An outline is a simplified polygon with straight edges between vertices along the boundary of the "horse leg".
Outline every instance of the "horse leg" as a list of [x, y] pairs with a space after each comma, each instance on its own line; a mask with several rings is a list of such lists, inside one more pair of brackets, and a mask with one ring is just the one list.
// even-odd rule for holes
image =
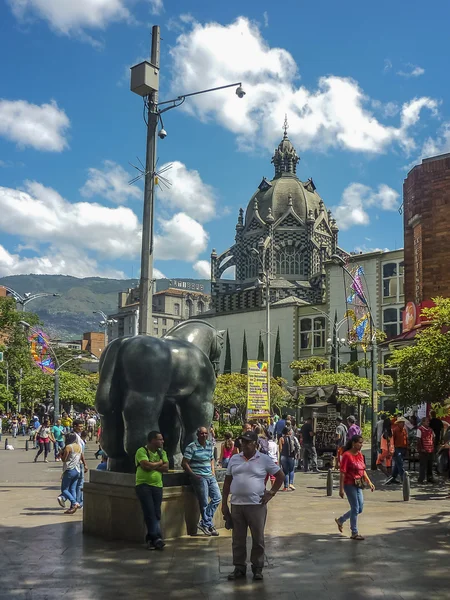
[[118, 339], [110, 343], [102, 356], [100, 363], [100, 377], [97, 391], [95, 405], [97, 410], [101, 417], [101, 439], [99, 443], [108, 456], [110, 460], [108, 467], [111, 470], [122, 470], [120, 464], [126, 457], [123, 441], [124, 429], [122, 414], [122, 404], [120, 383], [120, 379], [117, 375], [117, 354], [124, 340]]
[[134, 462], [134, 457], [137, 450], [141, 447], [146, 445], [149, 431], [159, 431], [159, 419], [165, 398], [164, 394], [154, 395], [134, 390], [129, 390], [126, 395], [124, 401], [123, 413], [124, 427], [124, 444], [125, 450], [130, 460]]
[[159, 420], [160, 431], [164, 438], [164, 447], [168, 455], [170, 468], [180, 469], [182, 457], [180, 448], [181, 428], [181, 423], [178, 405], [176, 404], [174, 399], [165, 397], [162, 410]]
[[213, 397], [213, 390], [197, 389], [190, 396], [180, 399], [179, 404], [181, 415], [182, 424], [184, 428], [181, 445], [181, 451], [183, 452], [187, 445], [196, 439], [196, 434], [199, 427], [205, 427], [209, 430], [212, 422], [214, 410]]

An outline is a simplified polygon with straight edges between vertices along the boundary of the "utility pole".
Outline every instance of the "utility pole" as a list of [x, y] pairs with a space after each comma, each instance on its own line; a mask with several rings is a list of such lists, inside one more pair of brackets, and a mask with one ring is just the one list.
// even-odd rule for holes
[[[7, 361], [6, 366], [6, 386], [7, 394], [9, 391], [9, 366]], [[9, 415], [10, 409], [10, 404], [8, 399], [7, 401], [7, 405], [6, 410]], [[8, 393], [7, 396], [8, 397], [9, 397]]]
[[[143, 210], [142, 233], [141, 273], [140, 282], [139, 329], [139, 334], [152, 335], [152, 304], [154, 236], [153, 228], [154, 220], [154, 192], [155, 184], [154, 175], [156, 167], [157, 137], [156, 133], [159, 119], [158, 108], [158, 91], [153, 91], [148, 97], [146, 162], [145, 171], [144, 204]], [[159, 71], [160, 59], [160, 26], [152, 26], [151, 65]]]
[[21, 396], [22, 386], [23, 370], [24, 369], [20, 368], [19, 373], [19, 383], [18, 402], [18, 411], [20, 414], [21, 410]]

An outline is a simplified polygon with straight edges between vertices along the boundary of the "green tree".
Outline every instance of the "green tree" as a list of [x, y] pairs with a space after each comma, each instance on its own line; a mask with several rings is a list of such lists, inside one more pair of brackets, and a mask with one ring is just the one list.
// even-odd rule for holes
[[230, 343], [229, 332], [227, 329], [226, 340], [226, 349], [224, 365], [224, 374], [231, 374], [231, 350]]
[[446, 399], [450, 397], [450, 337], [449, 333], [450, 325], [450, 299], [438, 297], [434, 299], [435, 307], [422, 310], [422, 314], [430, 324], [419, 331], [415, 337], [416, 343], [412, 346], [408, 346], [393, 351], [389, 364], [398, 369], [397, 380], [395, 387], [399, 403], [403, 406], [414, 405], [423, 402], [444, 403]]
[[[247, 402], [248, 376], [240, 373], [218, 375], [214, 395], [214, 404], [221, 412], [235, 407], [241, 418], [245, 418]], [[287, 405], [291, 399], [289, 394], [284, 388], [285, 380], [279, 379], [271, 378], [271, 406], [281, 407]]]
[[258, 351], [257, 360], [260, 361], [264, 361], [264, 344], [262, 339], [261, 332], [259, 334]]
[[61, 403], [68, 405], [72, 403], [76, 406], [83, 407], [93, 407], [95, 402], [95, 390], [93, 384], [93, 378], [90, 376], [81, 376], [65, 371], [60, 371], [60, 386], [59, 393]]
[[243, 342], [242, 359], [240, 373], [243, 374], [247, 375], [248, 371], [248, 359], [247, 348], [246, 333], [244, 329]]
[[0, 409], [4, 411], [6, 410], [9, 401], [10, 408], [16, 407], [15, 406], [15, 402], [13, 393], [8, 389], [7, 388], [5, 384], [0, 384]]
[[272, 372], [274, 378], [281, 378], [282, 375], [281, 360], [280, 334], [279, 328], [278, 326], [275, 348], [274, 360]]

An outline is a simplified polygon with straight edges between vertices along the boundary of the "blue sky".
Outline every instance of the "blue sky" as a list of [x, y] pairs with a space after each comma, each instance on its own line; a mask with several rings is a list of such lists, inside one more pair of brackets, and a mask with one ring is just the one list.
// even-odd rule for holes
[[60, 273], [78, 276], [136, 276], [139, 270], [142, 185], [128, 186], [135, 172], [129, 163], [145, 157], [145, 134], [141, 99], [129, 91], [128, 67], [148, 57], [151, 25], [161, 25], [161, 99], [241, 80], [248, 94], [240, 101], [232, 89], [187, 100], [184, 107], [165, 113], [164, 124], [169, 136], [158, 144], [159, 164], [173, 163], [167, 175], [173, 185], [171, 191], [159, 191], [156, 206], [156, 269], [167, 277], [196, 277], [207, 274], [211, 248], [221, 252], [233, 243], [238, 208], [245, 207], [263, 176], [272, 177], [271, 155], [281, 138], [284, 113], [288, 113], [289, 135], [301, 157], [298, 173], [302, 180], [312, 177], [327, 207], [332, 209], [340, 228], [340, 245], [348, 251], [403, 246], [402, 219], [398, 212], [404, 176], [423, 157], [450, 151], [450, 101], [448, 28], [450, 5], [438, 1], [401, 3], [379, 1], [376, 6], [350, 0], [344, 3], [287, 1], [278, 6], [265, 0], [227, 3], [171, 0], [2, 0], [0, 6], [0, 51], [8, 59], [0, 62], [0, 276], [21, 273]]

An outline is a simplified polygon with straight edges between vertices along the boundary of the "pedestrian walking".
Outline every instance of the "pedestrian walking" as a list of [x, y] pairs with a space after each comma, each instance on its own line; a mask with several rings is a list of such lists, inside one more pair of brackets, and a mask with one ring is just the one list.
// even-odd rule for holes
[[275, 424], [275, 428], [274, 430], [276, 440], [277, 438], [278, 441], [282, 434], [283, 428], [286, 426], [287, 414], [283, 414], [281, 419], [278, 419]]
[[36, 432], [36, 436], [39, 449], [34, 459], [34, 462], [37, 462], [39, 456], [44, 452], [44, 462], [48, 462], [47, 458], [49, 453], [50, 447], [50, 441], [54, 442], [55, 440], [52, 433], [48, 417], [46, 417], [43, 423]]
[[310, 464], [314, 473], [319, 473], [317, 466], [317, 452], [315, 446], [315, 433], [313, 429], [312, 418], [308, 416], [300, 431], [302, 439], [303, 457], [303, 463], [304, 473], [308, 472]]
[[220, 455], [218, 464], [223, 468], [227, 468], [230, 459], [233, 454], [234, 446], [234, 442], [232, 438], [232, 432], [225, 432], [224, 437], [224, 442], [222, 443]]
[[219, 534], [214, 526], [214, 515], [220, 503], [221, 495], [215, 475], [215, 463], [212, 443], [208, 439], [208, 429], [205, 427], [200, 427], [197, 432], [197, 440], [189, 444], [184, 451], [184, 456], [182, 462], [182, 468], [189, 474], [192, 486], [199, 503], [201, 517], [197, 527], [206, 535], [211, 536], [218, 536]]
[[28, 422], [27, 417], [24, 415], [23, 415], [20, 422], [21, 432], [22, 436], [25, 436], [27, 432]]
[[57, 500], [61, 507], [65, 508], [65, 502], [70, 501], [70, 508], [65, 511], [65, 514], [74, 514], [79, 507], [76, 496], [76, 490], [79, 477], [79, 473], [81, 469], [80, 465], [82, 453], [81, 447], [77, 442], [77, 438], [75, 433], [70, 433], [65, 435], [65, 445], [61, 456], [63, 463], [63, 473], [61, 485], [61, 493]]
[[343, 526], [346, 521], [350, 519], [351, 539], [360, 541], [365, 539], [358, 533], [358, 516], [362, 513], [364, 502], [363, 489], [368, 486], [373, 492], [375, 488], [366, 471], [366, 467], [364, 457], [361, 451], [363, 443], [363, 438], [359, 435], [355, 435], [347, 443], [341, 460], [340, 487], [339, 495], [343, 499], [345, 494], [350, 505], [350, 510], [339, 518], [335, 519], [339, 532], [343, 533]]
[[386, 485], [398, 484], [397, 475], [403, 482], [404, 469], [403, 465], [408, 446], [408, 432], [405, 426], [406, 419], [403, 417], [399, 417], [392, 428], [394, 447], [394, 465], [392, 471], [392, 476], [386, 481]]
[[17, 417], [18, 416], [13, 416], [12, 420], [11, 421], [11, 427], [12, 437], [15, 438], [17, 437], [19, 425], [19, 421]]
[[392, 459], [395, 450], [392, 430], [391, 421], [388, 417], [384, 421], [383, 429], [380, 441], [380, 452], [377, 457], [376, 465], [379, 470], [385, 474], [388, 479], [390, 475], [389, 470], [392, 465]]
[[54, 451], [55, 461], [61, 461], [60, 453], [61, 453], [63, 449], [65, 444], [64, 437], [64, 427], [62, 426], [61, 419], [58, 419], [51, 429], [54, 439]]
[[78, 478], [76, 494], [77, 496], [77, 503], [81, 509], [83, 505], [83, 499], [84, 477], [88, 469], [84, 454], [85, 450], [85, 442], [82, 435], [84, 432], [84, 422], [80, 419], [75, 419], [72, 424], [73, 431], [76, 435], [77, 442], [80, 446], [82, 451], [81, 461], [83, 468], [80, 467], [79, 478]]
[[137, 450], [135, 457], [136, 473], [136, 494], [140, 502], [147, 530], [146, 541], [148, 549], [162, 550], [165, 545], [162, 534], [161, 525], [161, 508], [163, 496], [163, 474], [169, 470], [169, 463], [167, 455], [163, 448], [164, 440], [162, 434], [158, 431], [150, 431], [147, 437], [147, 444]]
[[346, 442], [347, 436], [347, 428], [340, 416], [336, 417], [336, 428], [335, 432], [336, 448], [336, 457], [335, 466], [338, 470], [340, 466], [340, 460], [343, 453]]
[[441, 444], [444, 431], [444, 427], [442, 419], [437, 417], [436, 411], [430, 411], [429, 427], [434, 433], [434, 452], [438, 452], [437, 451]]
[[284, 481], [284, 485], [283, 492], [291, 491], [295, 491], [294, 483], [295, 467], [295, 458], [299, 451], [299, 447], [298, 442], [293, 434], [293, 430], [286, 427], [282, 430], [282, 435], [279, 440], [279, 446], [281, 466], [285, 476]]
[[434, 453], [435, 443], [435, 434], [433, 430], [430, 426], [430, 419], [426, 417], [422, 419], [421, 424], [418, 428], [417, 433], [417, 438], [419, 457], [419, 474], [418, 483], [423, 484], [426, 477], [428, 483], [434, 483], [433, 474]]
[[[223, 516], [227, 521], [231, 516], [232, 526], [232, 547], [234, 571], [227, 576], [230, 581], [246, 577], [247, 563], [247, 532], [249, 528], [252, 538], [252, 547], [250, 557], [254, 580], [263, 580], [264, 553], [265, 549], [264, 531], [267, 514], [267, 504], [275, 495], [283, 483], [284, 479], [283, 471], [274, 462], [269, 455], [261, 454], [257, 449], [258, 437], [255, 432], [246, 432], [241, 435], [242, 452], [232, 457], [229, 462], [223, 488], [222, 509]], [[265, 482], [267, 474], [275, 476], [275, 481], [270, 490], [265, 489]], [[231, 514], [228, 505], [228, 498], [231, 492]]]
[[347, 433], [347, 442], [351, 440], [355, 435], [361, 435], [361, 430], [359, 426], [356, 422], [356, 418], [352, 415], [350, 415], [347, 419], [348, 428]]

